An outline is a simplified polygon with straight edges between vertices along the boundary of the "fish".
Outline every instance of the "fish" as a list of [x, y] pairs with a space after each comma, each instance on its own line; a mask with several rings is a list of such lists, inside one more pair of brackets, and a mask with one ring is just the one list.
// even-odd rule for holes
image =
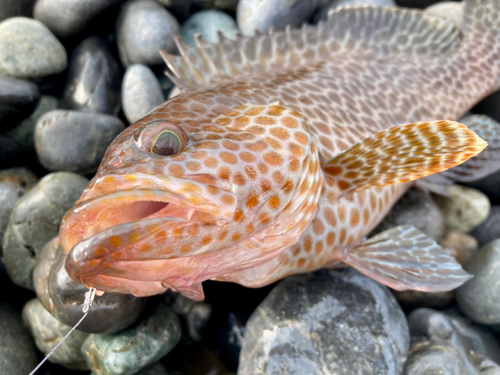
[[[161, 52], [168, 66], [167, 74], [183, 93], [162, 104], [121, 133], [110, 145], [98, 170], [74, 207], [65, 216], [60, 227], [60, 242], [67, 255], [65, 269], [75, 281], [99, 291], [149, 296], [171, 289], [197, 301], [204, 298], [202, 281], [213, 280], [238, 283], [248, 287], [261, 287], [288, 276], [324, 268], [351, 267], [396, 290], [444, 291], [454, 289], [472, 277], [432, 239], [410, 226], [400, 226], [366, 239], [403, 193], [424, 177], [453, 170], [452, 177], [459, 182], [462, 175], [471, 179], [499, 168], [499, 126], [482, 120], [467, 126], [455, 122], [483, 97], [500, 88], [500, 0], [465, 0], [463, 29], [414, 9], [369, 7], [343, 7], [331, 13], [326, 22], [246, 37], [240, 34], [232, 41], [219, 34], [219, 43], [211, 44], [197, 36], [195, 48], [177, 39], [180, 56]], [[491, 145], [480, 162], [467, 161], [485, 148], [488, 141]]]

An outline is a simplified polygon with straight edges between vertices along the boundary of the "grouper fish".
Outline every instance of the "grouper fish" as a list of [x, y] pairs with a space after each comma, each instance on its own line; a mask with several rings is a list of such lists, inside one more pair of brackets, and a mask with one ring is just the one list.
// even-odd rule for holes
[[[455, 288], [472, 277], [434, 241], [411, 226], [396, 227], [366, 240], [367, 236], [415, 180], [450, 169], [456, 181], [473, 179], [500, 167], [498, 126], [484, 120], [467, 127], [455, 121], [486, 95], [500, 88], [500, 0], [466, 0], [462, 29], [418, 11], [400, 8], [350, 7], [334, 11], [325, 22], [296, 29], [220, 40], [216, 45], [197, 39], [197, 48], [177, 41], [181, 56], [163, 54], [171, 78], [184, 93], [164, 103], [125, 130], [111, 143], [97, 172], [75, 206], [64, 216], [59, 239], [67, 255], [66, 270], [75, 281], [100, 291], [149, 296], [172, 289], [198, 301], [204, 298], [202, 282], [208, 279], [238, 283], [252, 288], [266, 285], [292, 274], [349, 265], [379, 282], [398, 290], [443, 291]], [[487, 142], [491, 144], [476, 162], [467, 160], [485, 149]]]

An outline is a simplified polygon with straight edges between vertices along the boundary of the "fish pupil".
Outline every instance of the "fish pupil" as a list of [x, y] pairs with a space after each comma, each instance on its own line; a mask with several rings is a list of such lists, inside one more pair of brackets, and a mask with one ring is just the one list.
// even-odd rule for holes
[[156, 139], [152, 146], [151, 151], [156, 154], [164, 156], [174, 155], [178, 153], [181, 149], [181, 140], [176, 134], [171, 131], [164, 131], [159, 134]]

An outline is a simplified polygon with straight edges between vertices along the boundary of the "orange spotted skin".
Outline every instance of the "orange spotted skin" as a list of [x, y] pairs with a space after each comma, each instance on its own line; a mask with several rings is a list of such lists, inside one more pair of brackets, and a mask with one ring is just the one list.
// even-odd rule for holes
[[[350, 248], [360, 243], [388, 212], [394, 203], [410, 186], [408, 182], [420, 176], [406, 179], [395, 178], [391, 185], [375, 184], [370, 177], [388, 171], [382, 164], [377, 170], [363, 169], [363, 164], [378, 155], [370, 153], [359, 157], [359, 169], [342, 170], [330, 162], [342, 152], [373, 135], [398, 125], [440, 119], [457, 119], [499, 85], [498, 44], [490, 35], [472, 26], [456, 50], [446, 54], [394, 54], [390, 56], [350, 49], [348, 37], [341, 43], [324, 45], [337, 52], [315, 61], [305, 60], [285, 69], [270, 69], [224, 80], [206, 87], [192, 88], [160, 106], [121, 133], [110, 146], [98, 171], [76, 206], [64, 219], [60, 236], [64, 249], [69, 253], [66, 268], [75, 280], [103, 291], [151, 295], [173, 288], [194, 299], [203, 299], [201, 283], [208, 279], [231, 281], [252, 287], [264, 286], [288, 275], [342, 265]], [[167, 122], [183, 130], [188, 140], [185, 148], [175, 156], [161, 156], [148, 151], [140, 139]], [[465, 152], [462, 159], [449, 156], [430, 174], [458, 164], [483, 149], [482, 144], [477, 150]], [[357, 183], [368, 185], [360, 190], [351, 190], [350, 182], [364, 173]], [[421, 136], [417, 131], [404, 138], [411, 144]], [[469, 7], [476, 6], [479, 1], [469, 1]]]

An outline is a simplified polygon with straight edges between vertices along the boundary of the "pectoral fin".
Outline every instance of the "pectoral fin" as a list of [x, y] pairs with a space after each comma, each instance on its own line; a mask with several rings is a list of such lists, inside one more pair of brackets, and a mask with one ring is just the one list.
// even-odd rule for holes
[[411, 181], [443, 171], [460, 164], [479, 153], [486, 147], [487, 143], [465, 126], [459, 123], [450, 121], [433, 121], [416, 123], [394, 127], [368, 138], [348, 149], [336, 157], [324, 163], [323, 169], [326, 174], [333, 178], [340, 190], [345, 194], [376, 187], [381, 187], [394, 184]]
[[460, 264], [451, 256], [445, 253], [443, 248], [424, 234], [411, 226], [399, 226], [378, 234], [359, 246], [350, 249], [344, 262], [355, 268], [366, 275], [396, 290], [406, 290], [410, 289], [428, 292], [435, 292], [448, 291], [456, 288], [473, 277], [463, 270]]

